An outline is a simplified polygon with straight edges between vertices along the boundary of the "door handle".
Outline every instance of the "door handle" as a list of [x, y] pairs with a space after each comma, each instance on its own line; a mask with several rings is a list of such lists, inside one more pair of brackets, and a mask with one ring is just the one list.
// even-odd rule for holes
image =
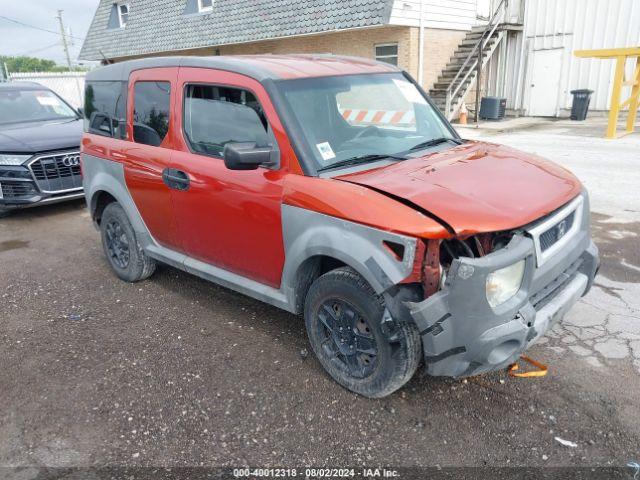
[[184, 191], [188, 190], [190, 185], [190, 180], [188, 174], [180, 170], [170, 168], [164, 169], [162, 175], [163, 181], [169, 188], [177, 190]]

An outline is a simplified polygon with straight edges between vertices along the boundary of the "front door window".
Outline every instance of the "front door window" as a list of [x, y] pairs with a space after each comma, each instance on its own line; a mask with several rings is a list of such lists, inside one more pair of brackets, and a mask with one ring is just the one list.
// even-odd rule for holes
[[221, 158], [225, 145], [231, 143], [253, 142], [258, 146], [273, 145], [273, 140], [270, 135], [268, 123], [262, 108], [253, 93], [246, 90], [219, 86], [197, 85], [191, 85], [187, 87], [184, 105], [184, 130], [186, 138], [192, 151], [201, 154]]

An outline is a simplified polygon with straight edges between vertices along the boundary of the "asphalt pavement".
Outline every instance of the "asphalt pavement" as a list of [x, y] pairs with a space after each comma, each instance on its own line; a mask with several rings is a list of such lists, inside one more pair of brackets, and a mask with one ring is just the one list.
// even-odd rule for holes
[[[429, 378], [419, 373], [404, 389], [383, 400], [368, 400], [346, 391], [329, 379], [309, 350], [303, 319], [163, 265], [151, 279], [138, 284], [121, 283], [109, 270], [101, 250], [99, 236], [81, 202], [24, 210], [0, 222], [0, 467], [17, 467], [21, 478], [36, 478], [41, 467], [116, 466], [356, 466], [621, 466], [640, 459], [640, 259], [640, 199], [626, 188], [638, 186], [638, 137], [625, 140], [636, 147], [620, 147], [625, 155], [607, 158], [607, 179], [599, 180], [596, 150], [611, 148], [594, 137], [588, 148], [562, 134], [563, 148], [547, 152], [550, 133], [476, 133], [552, 157], [573, 169], [592, 190], [594, 235], [604, 258], [602, 273], [593, 291], [529, 355], [550, 367], [544, 378], [517, 379], [500, 372], [460, 381]], [[568, 447], [555, 437], [577, 444]], [[599, 191], [606, 185], [619, 191]]]

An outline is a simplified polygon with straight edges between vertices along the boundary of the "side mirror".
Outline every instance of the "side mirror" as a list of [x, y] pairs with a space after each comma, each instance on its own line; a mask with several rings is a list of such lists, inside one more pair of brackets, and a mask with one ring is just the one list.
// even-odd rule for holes
[[77, 112], [81, 118], [84, 117], [84, 110], [81, 106], [80, 108], [77, 108]]
[[263, 147], [259, 147], [253, 142], [245, 142], [241, 143], [229, 143], [225, 145], [223, 153], [224, 162], [226, 167], [231, 170], [254, 170], [261, 166], [272, 166], [276, 164], [273, 160], [273, 155], [275, 151], [272, 146]]

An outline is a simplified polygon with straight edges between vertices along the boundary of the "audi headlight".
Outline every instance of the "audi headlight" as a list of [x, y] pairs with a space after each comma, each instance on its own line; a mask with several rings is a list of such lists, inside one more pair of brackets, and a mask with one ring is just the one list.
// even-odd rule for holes
[[506, 267], [495, 271], [488, 275], [486, 281], [486, 297], [492, 308], [496, 307], [503, 304], [515, 296], [521, 287], [524, 275], [525, 267], [525, 259]]
[[11, 166], [17, 166], [21, 165], [33, 155], [24, 155], [4, 154], [0, 154], [0, 165]]

